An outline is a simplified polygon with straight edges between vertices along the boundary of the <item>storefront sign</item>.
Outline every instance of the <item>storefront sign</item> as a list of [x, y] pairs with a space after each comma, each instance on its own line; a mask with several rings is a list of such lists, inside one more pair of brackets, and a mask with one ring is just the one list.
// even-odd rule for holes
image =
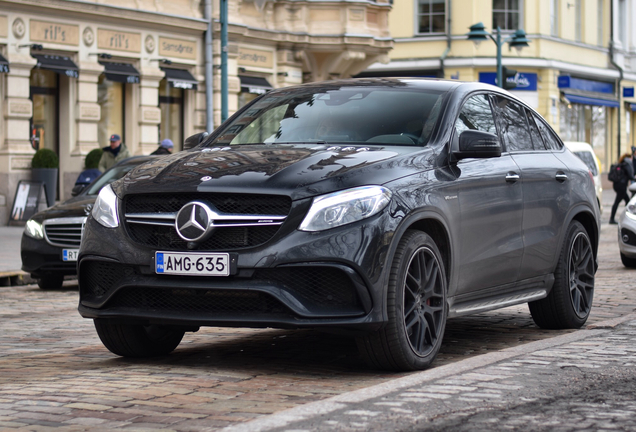
[[55, 43], [70, 45], [79, 45], [79, 26], [49, 22], [30, 20], [30, 37], [31, 41]]
[[627, 98], [631, 98], [634, 97], [634, 87], [624, 87], [623, 90], [623, 97]]
[[6, 99], [7, 111], [10, 116], [17, 117], [24, 117], [28, 118], [32, 116], [32, 104], [30, 100], [18, 99]]
[[184, 40], [161, 37], [159, 39], [159, 56], [176, 57], [186, 59], [196, 60], [197, 54], [197, 46], [196, 42]]
[[572, 89], [601, 93], [614, 94], [614, 86], [612, 83], [575, 78], [568, 75], [562, 75], [558, 77], [558, 87], [561, 89]]
[[238, 60], [238, 64], [242, 66], [250, 66], [268, 68], [273, 68], [274, 63], [273, 60], [273, 52], [269, 51], [250, 49], [240, 47], [239, 50]]
[[98, 48], [132, 52], [141, 52], [141, 35], [137, 33], [131, 33], [98, 28]]
[[161, 120], [161, 109], [154, 107], [141, 107], [141, 117], [144, 122], [155, 123], [159, 123]]
[[[534, 73], [523, 73], [519, 72], [513, 77], [509, 77], [506, 82], [513, 83], [517, 85], [514, 89], [515, 91], [519, 90], [524, 91], [537, 91], [538, 74]], [[479, 82], [497, 85], [497, 72], [479, 72]]]
[[79, 106], [79, 120], [99, 121], [101, 117], [101, 111], [100, 106], [96, 104], [80, 103]]
[[8, 36], [8, 23], [7, 16], [0, 16], [0, 37], [5, 38]]

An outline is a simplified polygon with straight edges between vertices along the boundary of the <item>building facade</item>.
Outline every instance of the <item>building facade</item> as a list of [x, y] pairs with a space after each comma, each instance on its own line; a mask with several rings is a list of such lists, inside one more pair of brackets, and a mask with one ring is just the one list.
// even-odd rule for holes
[[372, 76], [424, 76], [496, 83], [496, 44], [489, 39], [477, 46], [466, 38], [471, 25], [481, 22], [493, 36], [497, 27], [501, 29], [502, 40], [511, 37], [516, 29], [524, 29], [531, 43], [519, 53], [502, 44], [502, 65], [518, 72], [514, 78], [517, 86], [512, 92], [532, 106], [548, 120], [565, 141], [584, 141], [592, 144], [605, 169], [622, 153], [630, 152], [630, 147], [636, 145], [633, 111], [636, 107], [634, 93], [636, 82], [636, 31], [632, 24], [636, 22], [636, 2], [629, 0], [407, 0], [395, 3], [389, 19], [391, 33], [395, 41], [389, 64], [373, 64], [361, 75]]
[[[177, 152], [188, 135], [206, 130], [208, 124], [219, 125], [221, 118], [221, 87], [220, 0], [209, 0], [211, 13], [206, 20], [206, 0], [83, 0], [0, 0], [0, 224], [7, 224], [18, 181], [31, 179], [31, 158], [38, 148], [48, 148], [56, 152], [60, 160], [57, 200], [67, 199], [88, 153], [95, 148], [107, 146], [110, 135], [119, 134], [132, 155], [150, 154], [163, 138], [171, 138]], [[228, 106], [230, 114], [259, 95], [273, 88], [306, 82], [353, 76], [373, 63], [386, 62], [393, 43], [388, 28], [388, 17], [391, 6], [388, 2], [267, 0], [228, 0]], [[212, 76], [206, 80], [206, 34], [209, 20], [212, 24]], [[212, 100], [208, 103], [205, 90], [210, 81], [212, 85]]]

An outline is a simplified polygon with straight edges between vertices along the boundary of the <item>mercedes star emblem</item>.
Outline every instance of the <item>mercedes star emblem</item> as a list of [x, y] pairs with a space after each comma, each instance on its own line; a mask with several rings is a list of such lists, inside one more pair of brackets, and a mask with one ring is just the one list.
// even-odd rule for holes
[[177, 214], [175, 222], [175, 227], [178, 234], [182, 239], [191, 242], [202, 241], [210, 234], [213, 228], [212, 224], [210, 223], [214, 213], [207, 204], [197, 201], [193, 201], [184, 205]]

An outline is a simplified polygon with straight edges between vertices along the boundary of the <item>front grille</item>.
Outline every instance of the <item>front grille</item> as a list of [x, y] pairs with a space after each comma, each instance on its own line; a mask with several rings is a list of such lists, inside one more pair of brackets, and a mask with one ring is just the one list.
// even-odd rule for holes
[[315, 305], [337, 307], [357, 305], [357, 295], [350, 278], [341, 270], [330, 267], [297, 267], [286, 267], [257, 270], [252, 278], [259, 281], [269, 281], [282, 285], [290, 291], [296, 293]]
[[[130, 195], [125, 197], [123, 203], [123, 214], [132, 216], [125, 219], [125, 226], [128, 234], [134, 242], [154, 249], [181, 250], [188, 248], [188, 243], [178, 235], [174, 226], [175, 215], [186, 203], [193, 201], [205, 201], [210, 203], [219, 214], [228, 215], [261, 216], [266, 220], [270, 216], [288, 216], [291, 206], [291, 198], [284, 196], [245, 194], [223, 194], [200, 193], [196, 194], [182, 194], [169, 196], [153, 194], [149, 195]], [[251, 226], [238, 226], [248, 224], [237, 222], [215, 228], [210, 237], [203, 242], [196, 245], [193, 250], [207, 251], [231, 250], [254, 247], [266, 243], [275, 235], [282, 221], [277, 224], [251, 224]], [[160, 221], [156, 216], [161, 216]]]
[[75, 248], [79, 248], [83, 229], [86, 218], [71, 218], [67, 219], [59, 219], [44, 221], [44, 227], [45, 237], [48, 243], [55, 246], [59, 246]]
[[288, 310], [279, 302], [267, 294], [256, 292], [237, 290], [220, 290], [175, 288], [171, 289], [159, 288], [133, 287], [119, 291], [107, 304], [106, 307], [119, 308], [133, 308], [137, 309], [179, 313], [183, 314], [210, 313], [235, 313], [274, 314], [287, 314]]
[[103, 296], [109, 291], [114, 288], [126, 278], [133, 276], [135, 273], [134, 268], [116, 263], [97, 261], [86, 261], [81, 264], [79, 285], [81, 290], [82, 296], [92, 299], [98, 298]]

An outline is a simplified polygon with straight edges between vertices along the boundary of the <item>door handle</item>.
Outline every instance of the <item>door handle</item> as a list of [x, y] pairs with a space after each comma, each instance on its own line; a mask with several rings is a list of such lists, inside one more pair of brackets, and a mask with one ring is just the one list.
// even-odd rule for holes
[[512, 183], [517, 182], [520, 178], [521, 177], [517, 174], [513, 172], [510, 172], [506, 174], [506, 182]]
[[560, 182], [565, 182], [568, 178], [568, 176], [566, 174], [562, 173], [557, 173], [555, 177], [556, 180]]

